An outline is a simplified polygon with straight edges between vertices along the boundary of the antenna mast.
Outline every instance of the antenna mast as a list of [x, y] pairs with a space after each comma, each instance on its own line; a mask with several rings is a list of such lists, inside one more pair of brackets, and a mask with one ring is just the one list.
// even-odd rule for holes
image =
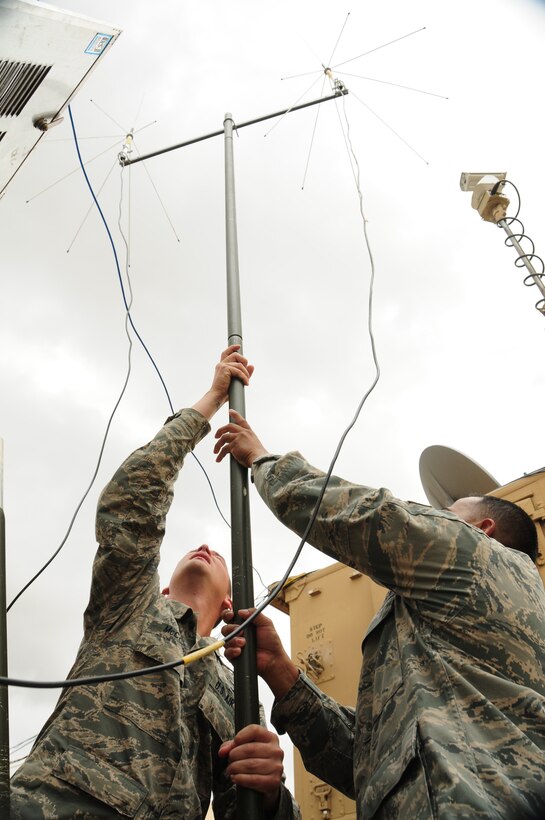
[[[0, 686], [0, 812], [1, 816], [9, 817], [10, 791], [9, 770], [9, 729], [8, 686]], [[6, 587], [4, 581], [0, 585], [0, 676], [7, 677], [8, 673], [7, 652], [6, 596]], [[3, 505], [3, 441], [0, 437], [0, 579], [5, 579], [5, 519]]]
[[[225, 199], [228, 344], [243, 344], [240, 296], [233, 148], [233, 131], [346, 95], [348, 91], [342, 82], [334, 80], [334, 94], [237, 124], [230, 113], [226, 113], [222, 129], [133, 159], [123, 152], [119, 156], [119, 163], [124, 166], [132, 165], [155, 156], [223, 134], [225, 155]], [[233, 581], [233, 598], [235, 610], [254, 606], [252, 571], [251, 535], [248, 484], [248, 470], [240, 465], [230, 455], [231, 505], [231, 538]], [[235, 728], [237, 732], [249, 723], [260, 723], [257, 679], [255, 635], [251, 625], [246, 630], [247, 647], [234, 665], [235, 693]], [[255, 791], [238, 787], [237, 792], [237, 820], [260, 820], [264, 817], [262, 795]], [[237, 378], [231, 382], [229, 406], [245, 416], [244, 385]]]
[[[254, 599], [252, 571], [251, 532], [248, 487], [248, 470], [230, 456], [230, 471], [231, 548], [233, 573], [233, 599], [235, 611], [254, 606]], [[233, 121], [231, 113], [226, 113], [224, 123], [226, 258], [227, 288], [228, 345], [237, 344], [243, 345], [239, 279], [233, 148]], [[246, 629], [247, 649], [234, 664], [235, 686], [235, 728], [237, 732], [250, 723], [259, 723], [259, 704], [256, 659], [256, 645], [254, 628]], [[239, 786], [237, 790], [237, 818], [252, 820], [264, 817], [262, 795], [257, 792], [245, 789], [241, 791]], [[229, 407], [236, 410], [245, 417], [245, 405], [244, 386], [240, 380], [233, 379], [230, 386]]]

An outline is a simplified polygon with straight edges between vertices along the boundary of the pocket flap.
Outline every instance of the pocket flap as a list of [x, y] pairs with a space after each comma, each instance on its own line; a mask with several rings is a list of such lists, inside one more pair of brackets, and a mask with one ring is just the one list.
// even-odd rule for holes
[[73, 746], [69, 746], [62, 755], [54, 771], [55, 776], [117, 810], [122, 816], [133, 817], [146, 799], [148, 792], [146, 788], [122, 772], [106, 760], [95, 755]]

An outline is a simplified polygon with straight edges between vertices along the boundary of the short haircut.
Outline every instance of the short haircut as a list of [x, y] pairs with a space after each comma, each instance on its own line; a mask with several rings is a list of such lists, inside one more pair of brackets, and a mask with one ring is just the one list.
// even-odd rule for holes
[[522, 552], [528, 555], [535, 564], [538, 554], [538, 539], [536, 526], [529, 515], [518, 505], [508, 500], [491, 496], [478, 496], [480, 509], [489, 517], [495, 521], [496, 527], [494, 538], [505, 546]]

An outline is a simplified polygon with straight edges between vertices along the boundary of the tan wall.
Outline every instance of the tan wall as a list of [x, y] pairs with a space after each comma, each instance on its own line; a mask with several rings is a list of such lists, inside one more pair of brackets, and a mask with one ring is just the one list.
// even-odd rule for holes
[[[386, 590], [358, 572], [342, 564], [338, 563], [324, 569], [293, 579], [284, 589], [278, 606], [290, 614], [292, 659], [325, 693], [344, 705], [355, 707], [361, 660], [361, 643], [367, 627], [383, 601]], [[295, 796], [301, 807], [303, 820], [356, 820], [355, 803], [304, 770], [298, 751], [294, 750]]]

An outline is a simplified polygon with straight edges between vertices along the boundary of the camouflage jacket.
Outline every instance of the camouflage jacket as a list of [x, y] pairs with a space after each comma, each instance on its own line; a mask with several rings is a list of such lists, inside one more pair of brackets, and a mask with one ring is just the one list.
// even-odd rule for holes
[[[235, 788], [225, 773], [225, 761], [216, 754], [222, 741], [234, 737], [232, 673], [215, 654], [193, 664], [125, 680], [67, 688], [62, 693], [54, 712], [43, 728], [27, 760], [12, 778], [12, 817], [33, 819], [112, 818], [199, 820], [206, 815], [212, 791], [216, 818], [235, 818]], [[97, 513], [97, 539], [100, 545], [94, 563], [90, 600], [84, 616], [84, 636], [69, 678], [120, 672], [178, 660], [193, 648], [211, 641], [196, 634], [196, 618], [191, 609], [160, 594], [158, 571], [159, 551], [173, 494], [173, 486], [185, 456], [211, 428], [198, 412], [186, 409], [171, 419], [148, 445], [136, 451], [125, 461], [101, 495]], [[277, 818], [294, 818], [290, 793], [283, 786]]]
[[[397, 500], [387, 490], [366, 488], [332, 477], [308, 541], [333, 558], [358, 569], [391, 591], [365, 634], [356, 711], [341, 708], [302, 676], [289, 693], [274, 706], [272, 720], [278, 731], [288, 730], [310, 771], [356, 799], [358, 817], [406, 820], [410, 818], [479, 818], [509, 820], [545, 817], [545, 592], [536, 568], [528, 556], [503, 546], [449, 512]], [[299, 534], [305, 529], [325, 476], [295, 452], [282, 457], [271, 456], [256, 460], [253, 467], [254, 482], [267, 505], [283, 523]], [[349, 772], [353, 760], [353, 783]]]

